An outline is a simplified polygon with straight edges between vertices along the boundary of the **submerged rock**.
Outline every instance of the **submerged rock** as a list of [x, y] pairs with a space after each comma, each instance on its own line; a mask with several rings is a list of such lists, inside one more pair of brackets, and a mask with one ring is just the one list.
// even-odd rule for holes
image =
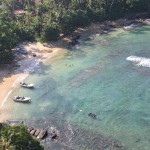
[[90, 113], [87, 115], [95, 119], [96, 119], [97, 115], [96, 117], [96, 114], [92, 113]]
[[51, 127], [51, 132], [50, 133], [51, 139], [56, 139], [58, 136], [58, 130], [57, 132], [56, 128]]

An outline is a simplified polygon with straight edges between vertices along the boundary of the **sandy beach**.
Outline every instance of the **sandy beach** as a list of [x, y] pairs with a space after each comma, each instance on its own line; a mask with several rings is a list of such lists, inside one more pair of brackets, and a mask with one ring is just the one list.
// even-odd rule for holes
[[0, 109], [2, 108], [7, 98], [14, 88], [30, 74], [31, 73], [29, 72], [34, 70], [34, 66], [39, 63], [42, 62], [44, 63], [46, 60], [47, 59], [52, 56], [52, 54], [56, 53], [58, 51], [62, 50], [62, 44], [61, 42], [45, 44], [42, 44], [38, 42], [34, 42], [36, 43], [23, 43], [17, 46], [27, 50], [28, 54], [27, 55], [17, 54], [16, 55], [17, 60], [17, 64], [5, 65], [1, 66], [0, 69]]

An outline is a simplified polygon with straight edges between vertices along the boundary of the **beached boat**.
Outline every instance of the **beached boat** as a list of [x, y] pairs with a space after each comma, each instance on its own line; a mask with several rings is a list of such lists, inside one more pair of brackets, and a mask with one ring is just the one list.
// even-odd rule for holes
[[39, 139], [44, 139], [46, 136], [48, 131], [46, 130], [48, 129], [39, 129], [31, 127], [28, 127], [28, 132], [33, 136], [34, 136]]
[[126, 30], [132, 29], [139, 26], [141, 24], [139, 23], [132, 23], [132, 24], [122, 27]]
[[30, 102], [30, 97], [24, 97], [18, 96], [14, 96], [13, 99], [15, 102], [21, 102], [25, 103]]
[[27, 88], [34, 88], [34, 84], [28, 84], [24, 82], [20, 82], [20, 86]]
[[47, 129], [44, 129], [40, 130], [40, 131], [37, 137], [39, 139], [43, 139], [47, 134]]

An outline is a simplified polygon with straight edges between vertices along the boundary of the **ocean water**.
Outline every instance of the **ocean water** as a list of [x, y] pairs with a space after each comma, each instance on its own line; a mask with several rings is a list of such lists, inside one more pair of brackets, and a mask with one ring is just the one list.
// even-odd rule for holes
[[[44, 63], [46, 64], [40, 63], [40, 67], [36, 69], [36, 73], [29, 75], [25, 81], [36, 85], [35, 89], [31, 90], [21, 88], [17, 85], [5, 103], [1, 111], [1, 116], [5, 115], [7, 119], [46, 120], [54, 121], [60, 128], [60, 124], [67, 124], [67, 126], [72, 132], [67, 136], [70, 136], [68, 144], [70, 149], [81, 150], [98, 150], [103, 149], [107, 150], [114, 149], [110, 146], [104, 146], [100, 148], [93, 138], [98, 134], [115, 140], [120, 143], [123, 147], [115, 149], [140, 150], [150, 150], [150, 69], [149, 65], [150, 53], [150, 26], [144, 26], [128, 31], [119, 30], [103, 36], [98, 34], [94, 35], [84, 35], [93, 37], [91, 41], [86, 41], [82, 38], [79, 45], [69, 50], [60, 51], [51, 58]], [[15, 95], [19, 95], [30, 96], [32, 100], [31, 104], [14, 103], [11, 98]], [[55, 143], [55, 145], [51, 144], [50, 148], [56, 149], [61, 149], [61, 144]], [[96, 120], [88, 116], [89, 113], [93, 113], [97, 115]], [[78, 135], [76, 135], [74, 130], [78, 128]], [[141, 66], [137, 64], [144, 60]], [[91, 138], [90, 142], [86, 139]]]

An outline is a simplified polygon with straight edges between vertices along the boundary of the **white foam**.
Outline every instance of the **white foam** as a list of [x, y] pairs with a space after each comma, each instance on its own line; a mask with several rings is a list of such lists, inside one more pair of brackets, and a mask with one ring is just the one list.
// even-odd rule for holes
[[138, 66], [147, 67], [149, 67], [150, 69], [150, 58], [142, 57], [134, 56], [130, 56], [126, 58], [128, 61], [136, 62]]

